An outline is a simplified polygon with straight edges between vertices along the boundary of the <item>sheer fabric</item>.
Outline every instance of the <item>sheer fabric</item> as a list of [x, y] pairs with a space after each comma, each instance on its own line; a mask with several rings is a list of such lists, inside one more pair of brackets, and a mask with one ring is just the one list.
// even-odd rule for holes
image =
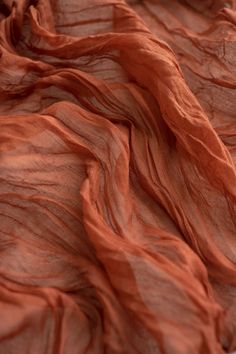
[[231, 352], [236, 349], [236, 126], [235, 120], [236, 104], [236, 1], [200, 0], [148, 0], [140, 1], [106, 0], [1, 0], [0, 5], [0, 157], [0, 353], [55, 354], [219, 354]]

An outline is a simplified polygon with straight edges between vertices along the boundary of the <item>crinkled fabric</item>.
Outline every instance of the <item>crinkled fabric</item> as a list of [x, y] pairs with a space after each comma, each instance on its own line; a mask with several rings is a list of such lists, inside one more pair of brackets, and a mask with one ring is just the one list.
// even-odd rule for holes
[[236, 28], [236, 1], [204, 0], [146, 0], [140, 1], [104, 0], [0, 0], [0, 309], [0, 354], [221, 354], [236, 351]]

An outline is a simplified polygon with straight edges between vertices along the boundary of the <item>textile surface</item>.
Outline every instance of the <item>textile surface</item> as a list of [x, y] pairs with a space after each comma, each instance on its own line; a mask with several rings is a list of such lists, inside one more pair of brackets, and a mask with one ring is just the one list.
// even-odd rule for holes
[[0, 354], [221, 354], [236, 351], [236, 58], [236, 1], [204, 0], [146, 0], [140, 1], [104, 0], [0, 0], [0, 323]]

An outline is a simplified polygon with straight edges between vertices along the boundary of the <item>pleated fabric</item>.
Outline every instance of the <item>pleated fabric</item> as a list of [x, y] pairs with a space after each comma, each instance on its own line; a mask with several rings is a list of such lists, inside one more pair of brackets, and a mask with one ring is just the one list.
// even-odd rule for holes
[[20, 0], [0, 0], [0, 354], [224, 354], [236, 350], [236, 38], [236, 1], [205, 0]]

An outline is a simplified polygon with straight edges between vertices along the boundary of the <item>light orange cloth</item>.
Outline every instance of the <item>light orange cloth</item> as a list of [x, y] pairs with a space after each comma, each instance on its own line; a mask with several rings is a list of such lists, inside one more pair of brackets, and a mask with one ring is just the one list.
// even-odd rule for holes
[[0, 354], [219, 354], [236, 350], [236, 45], [236, 1], [168, 0], [125, 1], [121, 0], [0, 0]]

